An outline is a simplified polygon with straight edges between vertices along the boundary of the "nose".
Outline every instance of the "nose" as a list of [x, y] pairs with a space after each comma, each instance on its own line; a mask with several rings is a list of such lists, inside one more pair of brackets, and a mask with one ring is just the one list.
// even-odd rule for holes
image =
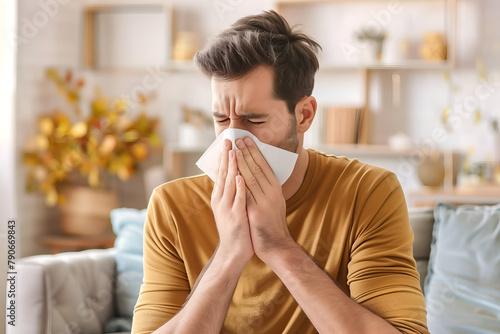
[[237, 129], [247, 130], [243, 122], [238, 119], [236, 119], [230, 118], [229, 123], [229, 124], [228, 128]]

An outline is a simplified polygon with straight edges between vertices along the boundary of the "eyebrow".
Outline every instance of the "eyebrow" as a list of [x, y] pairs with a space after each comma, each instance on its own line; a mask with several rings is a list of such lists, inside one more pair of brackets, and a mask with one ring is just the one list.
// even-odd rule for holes
[[[258, 119], [268, 117], [268, 115], [266, 114], [253, 113], [249, 113], [247, 114], [239, 115], [239, 117], [246, 119]], [[213, 117], [218, 118], [223, 118], [228, 117], [227, 115], [218, 111], [213, 111], [215, 112], [212, 112]]]

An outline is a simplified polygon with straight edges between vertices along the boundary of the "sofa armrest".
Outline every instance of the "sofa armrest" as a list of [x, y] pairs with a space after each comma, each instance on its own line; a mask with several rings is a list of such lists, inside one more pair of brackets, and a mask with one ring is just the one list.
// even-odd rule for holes
[[105, 322], [114, 315], [114, 295], [113, 291], [115, 272], [114, 249], [108, 249], [100, 250], [94, 249], [85, 251], [62, 253], [55, 255], [42, 255], [23, 258], [16, 265], [18, 275], [17, 292], [18, 320], [15, 327], [8, 326], [9, 333], [27, 333], [40, 334], [63, 333], [101, 333]]
[[432, 207], [424, 207], [422, 208], [409, 208], [409, 218], [411, 227], [414, 234], [413, 255], [416, 261], [416, 266], [420, 276], [420, 282], [422, 290], [423, 291], [424, 280], [427, 275], [427, 269], [429, 260], [434, 221], [434, 213]]

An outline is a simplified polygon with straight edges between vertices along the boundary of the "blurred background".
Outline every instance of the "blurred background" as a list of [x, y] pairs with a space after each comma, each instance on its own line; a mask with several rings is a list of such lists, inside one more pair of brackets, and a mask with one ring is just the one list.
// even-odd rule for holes
[[[198, 1], [194, 0], [152, 1], [0, 0], [0, 151], [2, 202], [2, 221], [16, 218], [19, 256], [56, 252], [72, 246], [72, 235], [82, 235], [91, 239], [77, 249], [111, 246], [113, 238], [108, 228], [90, 224], [89, 217], [106, 216], [113, 207], [145, 208], [152, 188], [166, 181], [199, 172], [194, 163], [214, 138], [210, 114], [210, 82], [193, 66], [192, 57], [205, 43], [240, 17], [274, 8], [300, 29], [319, 41], [323, 48], [314, 94], [318, 101], [318, 113], [313, 127], [307, 135], [306, 146], [333, 154], [343, 155], [390, 169], [397, 174], [411, 206], [425, 205], [444, 198], [466, 197], [468, 202], [499, 203], [500, 113], [500, 23], [494, 14], [500, 12], [500, 2], [493, 0], [317, 1], [223, 0]], [[79, 228], [65, 225], [68, 221], [81, 223]], [[1, 230], [2, 244], [6, 239], [6, 230]]]

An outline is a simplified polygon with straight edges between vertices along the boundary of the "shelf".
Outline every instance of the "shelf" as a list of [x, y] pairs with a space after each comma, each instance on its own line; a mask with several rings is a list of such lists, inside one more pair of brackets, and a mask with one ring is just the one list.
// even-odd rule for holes
[[320, 72], [347, 70], [447, 70], [452, 68], [452, 64], [446, 60], [442, 61], [428, 61], [416, 59], [414, 60], [404, 60], [400, 62], [396, 63], [385, 63], [381, 62], [368, 64], [327, 64], [329, 63], [320, 64]]
[[496, 204], [500, 202], [500, 185], [488, 185], [486, 186], [479, 186], [459, 187], [448, 190], [427, 188], [424, 188], [419, 191], [413, 192], [409, 194], [410, 204], [414, 206], [432, 206], [437, 202], [444, 202], [456, 204], [473, 204], [477, 205], [486, 204]]
[[[91, 69], [96, 68], [118, 70], [130, 66], [141, 68], [146, 67], [148, 63], [158, 64], [167, 59], [172, 57], [172, 42], [174, 17], [172, 5], [160, 2], [147, 2], [136, 0], [130, 0], [117, 3], [91, 4], [84, 6], [83, 15], [83, 32], [82, 59], [84, 67]], [[144, 35], [139, 38], [128, 33], [131, 27], [141, 24], [140, 32]], [[121, 55], [117, 57], [112, 55]], [[115, 67], [116, 63], [120, 65]]]
[[[452, 68], [452, 65], [446, 61], [439, 61], [433, 62], [421, 60], [408, 60], [397, 63], [386, 64], [382, 63], [362, 64], [334, 64], [324, 63], [320, 65], [318, 73], [326, 73], [336, 71], [352, 71], [375, 70], [448, 70]], [[89, 71], [93, 71], [101, 73], [110, 74], [116, 73], [123, 74], [143, 74], [151, 69], [154, 71], [162, 73], [198, 73], [199, 70], [193, 61], [170, 61], [167, 63], [157, 67], [151, 65], [142, 67], [126, 67], [106, 68], [102, 69], [96, 68], [82, 68], [82, 70]]]
[[[279, 6], [284, 5], [301, 5], [316, 4], [327, 3], [344, 2], [347, 0], [277, 0], [279, 1], [275, 1], [276, 8], [279, 8]], [[400, 0], [403, 2], [429, 1], [430, 2], [444, 2], [457, 1], [455, 0]], [[351, 0], [351, 2], [383, 2], [385, 1], [379, 0]]]
[[324, 144], [322, 145], [317, 145], [311, 148], [316, 149], [325, 153], [340, 156], [357, 157], [355, 156], [388, 157], [408, 156], [415, 153], [415, 148], [395, 149], [385, 145], [354, 144], [350, 145], [328, 145]]

